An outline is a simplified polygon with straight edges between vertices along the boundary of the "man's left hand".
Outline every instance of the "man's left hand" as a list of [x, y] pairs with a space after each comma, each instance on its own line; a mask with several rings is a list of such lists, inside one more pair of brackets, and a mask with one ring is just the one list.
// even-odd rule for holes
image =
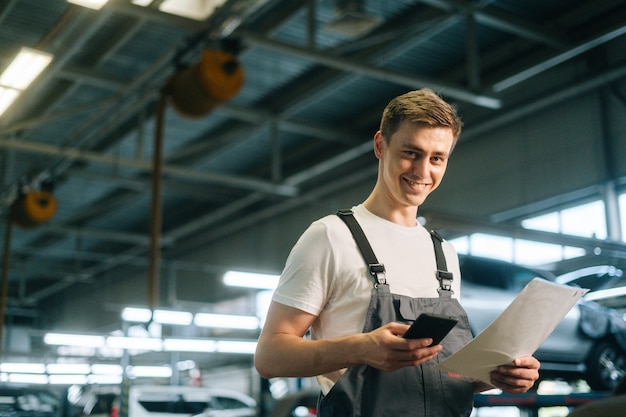
[[498, 388], [505, 392], [512, 394], [517, 394], [525, 392], [532, 388], [539, 377], [539, 370], [540, 364], [538, 360], [531, 356], [527, 356], [514, 359], [513, 364], [499, 366], [497, 370], [492, 372], [490, 380], [494, 387]]

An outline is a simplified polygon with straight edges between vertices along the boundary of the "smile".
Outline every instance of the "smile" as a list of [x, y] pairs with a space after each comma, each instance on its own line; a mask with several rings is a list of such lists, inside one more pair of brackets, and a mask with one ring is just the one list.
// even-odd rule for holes
[[420, 189], [420, 190], [425, 188], [430, 184], [425, 183], [415, 182], [410, 180], [406, 178], [403, 179], [408, 183], [408, 184], [410, 187]]

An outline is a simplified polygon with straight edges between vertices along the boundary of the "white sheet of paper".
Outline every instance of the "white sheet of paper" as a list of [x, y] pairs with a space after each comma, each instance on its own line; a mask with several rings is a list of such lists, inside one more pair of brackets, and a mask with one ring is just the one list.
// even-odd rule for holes
[[588, 290], [554, 283], [540, 278], [535, 278], [530, 282], [500, 315], [500, 316], [469, 343], [440, 363], [438, 367], [445, 370], [490, 383], [489, 374], [501, 364], [510, 364], [516, 357], [532, 355], [552, 332], [569, 311]]

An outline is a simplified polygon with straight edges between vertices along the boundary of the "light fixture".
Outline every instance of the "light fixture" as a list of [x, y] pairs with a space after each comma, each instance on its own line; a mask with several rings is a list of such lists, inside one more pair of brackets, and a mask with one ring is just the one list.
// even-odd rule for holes
[[109, 0], [66, 0], [70, 3], [97, 10], [101, 9], [108, 1]]
[[91, 374], [114, 375], [122, 375], [123, 369], [121, 365], [111, 364], [92, 364], [91, 367]]
[[90, 364], [66, 363], [55, 363], [53, 364], [47, 364], [46, 369], [48, 374], [81, 374], [85, 375], [90, 373]]
[[128, 375], [132, 377], [164, 377], [168, 378], [172, 376], [172, 369], [168, 366], [129, 366], [128, 371]]
[[52, 55], [26, 47], [22, 47], [16, 57], [3, 72], [0, 76], [0, 86], [11, 88], [17, 90], [25, 90], [35, 78], [45, 69], [52, 59]]
[[158, 310], [153, 311], [153, 320], [158, 323], [164, 324], [179, 325], [190, 325], [193, 319], [193, 316], [190, 312], [178, 311]]
[[54, 375], [48, 375], [48, 384], [65, 385], [83, 385], [87, 383], [88, 379], [87, 375], [67, 374], [58, 374]]
[[194, 324], [201, 327], [222, 328], [255, 330], [259, 328], [259, 319], [255, 316], [231, 315], [201, 313], [197, 313], [194, 318]]
[[49, 64], [54, 56], [47, 53], [26, 47], [22, 47], [19, 53], [0, 75], [0, 116], [15, 101], [23, 90], [27, 88], [30, 84]]
[[71, 334], [53, 333], [47, 333], [44, 337], [44, 343], [51, 345], [66, 345], [86, 347], [101, 347], [105, 345], [105, 340], [104, 336]]
[[160, 11], [188, 18], [200, 21], [207, 19], [216, 9], [224, 4], [226, 0], [164, 0], [159, 6]]
[[179, 325], [187, 325], [191, 324], [193, 317], [192, 313], [183, 311], [163, 310], [158, 309], [153, 311], [146, 308], [141, 308], [127, 307], [122, 310], [122, 319], [127, 322], [143, 323], [147, 323], [151, 321], [162, 324]]
[[152, 314], [151, 310], [144, 308], [138, 308], [128, 307], [123, 309], [121, 314], [122, 320], [129, 322], [145, 323], [149, 322], [152, 318]]
[[8, 382], [14, 383], [35, 384], [48, 384], [48, 376], [43, 374], [25, 374], [13, 373], [8, 375]]
[[227, 271], [223, 277], [223, 283], [228, 286], [234, 286], [259, 289], [276, 289], [280, 275], [265, 274], [236, 271]]
[[46, 371], [46, 366], [41, 363], [0, 363], [0, 372], [12, 373], [19, 374], [44, 374]]
[[122, 375], [96, 375], [92, 374], [87, 376], [87, 380], [88, 384], [109, 385], [114, 385], [121, 384], [123, 379]]
[[214, 340], [200, 339], [165, 339], [163, 342], [163, 351], [177, 351], [200, 352], [215, 352], [216, 348], [216, 343]]
[[20, 91], [0, 86], [0, 115], [4, 113], [9, 106], [16, 100], [20, 93]]
[[257, 342], [226, 340], [218, 340], [217, 343], [216, 351], [222, 353], [254, 354], [255, 353]]
[[131, 337], [125, 337], [111, 336], [106, 338], [106, 347], [112, 348], [147, 351], [160, 351], [162, 348], [162, 340], [155, 338]]
[[145, 7], [149, 6], [152, 2], [154, 0], [131, 0], [131, 3], [140, 6]]

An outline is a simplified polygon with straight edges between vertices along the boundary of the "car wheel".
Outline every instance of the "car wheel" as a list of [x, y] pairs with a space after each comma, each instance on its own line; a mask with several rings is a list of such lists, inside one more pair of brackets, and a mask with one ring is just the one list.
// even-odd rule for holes
[[612, 390], [616, 385], [626, 374], [626, 352], [622, 351], [616, 344], [609, 341], [601, 341], [595, 345], [590, 354], [587, 361], [587, 372], [586, 379], [589, 386], [594, 390], [599, 390], [603, 391]]

